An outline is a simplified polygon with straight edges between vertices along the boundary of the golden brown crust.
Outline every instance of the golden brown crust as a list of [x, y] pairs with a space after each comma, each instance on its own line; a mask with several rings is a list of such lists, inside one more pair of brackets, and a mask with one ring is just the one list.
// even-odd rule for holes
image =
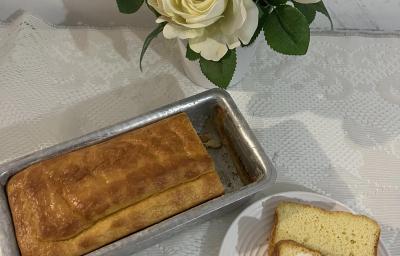
[[[18, 240], [21, 250], [30, 252], [34, 244], [42, 244], [39, 248], [45, 248], [44, 244], [59, 244], [70, 240], [75, 241], [77, 237], [87, 233], [104, 220], [132, 206], [143, 202], [165, 191], [212, 173], [216, 175], [213, 163], [193, 128], [186, 114], [179, 114], [150, 125], [115, 137], [107, 141], [72, 152], [35, 164], [27, 168], [10, 179], [7, 185], [8, 196]], [[195, 202], [205, 201], [193, 194], [195, 198], [180, 196], [181, 200], [190, 200], [186, 202], [181, 202], [182, 206], [189, 203], [191, 208]], [[92, 244], [102, 246], [97, 242], [90, 242], [86, 237], [83, 248], [93, 248]], [[222, 193], [222, 185], [218, 178], [218, 193], [213, 193], [212, 198]], [[119, 220], [114, 223], [113, 228], [120, 226], [126, 226], [126, 222]], [[207, 190], [217, 192], [205, 184], [201, 183]], [[207, 193], [201, 192], [205, 198], [211, 198]], [[178, 213], [171, 208], [172, 215]], [[170, 215], [167, 210], [164, 215]], [[139, 219], [132, 222], [138, 223]], [[108, 240], [104, 243], [112, 242]]]
[[275, 238], [276, 226], [278, 222], [278, 215], [276, 211], [275, 210], [274, 218], [274, 222], [271, 233], [269, 240], [268, 253], [269, 256], [273, 256], [274, 252], [275, 242]]
[[300, 203], [292, 202], [280, 202], [277, 208], [278, 210], [279, 205], [282, 204], [291, 204], [300, 205], [305, 207], [312, 208], [323, 213], [326, 213], [330, 215], [340, 214], [354, 217], [361, 218], [373, 224], [378, 230], [377, 238], [376, 243], [376, 248], [378, 245], [380, 233], [380, 225], [375, 220], [370, 218], [367, 216], [359, 214], [354, 214], [350, 212], [344, 211], [333, 211], [327, 210], [317, 207], [313, 205]]
[[[223, 193], [223, 187], [219, 180], [218, 176], [215, 172], [211, 172], [200, 177], [193, 181], [182, 184], [141, 201], [106, 217], [100, 220], [87, 229], [71, 239], [56, 241], [44, 241], [35, 237], [33, 226], [29, 218], [29, 212], [20, 212], [21, 216], [17, 219], [19, 227], [16, 231], [19, 244], [22, 255], [35, 256], [81, 255], [129, 234], [130, 234], [185, 210], [205, 201], [215, 197]], [[32, 234], [28, 236], [25, 232]]]
[[381, 230], [379, 226], [378, 236], [377, 234], [377, 236], [374, 247], [375, 255], [376, 256], [378, 255], [378, 249], [380, 236]]

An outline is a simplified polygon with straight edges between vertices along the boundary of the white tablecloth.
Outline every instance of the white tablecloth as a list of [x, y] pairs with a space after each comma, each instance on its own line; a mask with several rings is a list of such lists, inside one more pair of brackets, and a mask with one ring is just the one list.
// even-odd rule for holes
[[[229, 91], [277, 168], [278, 174], [277, 184], [263, 194], [288, 190], [312, 190], [341, 201], [357, 211], [375, 217], [382, 226], [382, 240], [392, 255], [400, 255], [400, 36], [334, 36], [313, 35], [308, 55], [304, 57], [289, 57], [276, 54], [263, 45], [257, 49], [257, 57], [251, 65], [251, 74]], [[58, 143], [145, 112], [151, 109], [205, 90], [191, 83], [185, 76], [177, 55], [178, 51], [174, 42], [159, 38], [153, 42], [144, 59], [144, 73], [139, 72], [138, 61], [143, 40], [149, 31], [129, 28], [98, 29], [90, 28], [54, 28], [29, 15], [23, 15], [12, 23], [0, 25], [0, 162], [6, 161], [44, 147]], [[229, 224], [236, 215], [238, 211], [199, 225], [135, 255], [217, 255], [221, 240]]]

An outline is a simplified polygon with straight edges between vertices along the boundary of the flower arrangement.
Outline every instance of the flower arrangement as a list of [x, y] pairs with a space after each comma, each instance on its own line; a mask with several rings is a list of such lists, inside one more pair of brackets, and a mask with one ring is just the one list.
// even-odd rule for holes
[[237, 61], [236, 48], [250, 46], [262, 31], [268, 45], [274, 50], [280, 53], [290, 55], [304, 55], [308, 49], [310, 38], [309, 24], [313, 22], [317, 12], [321, 13], [328, 17], [332, 27], [332, 22], [326, 8], [321, 0], [117, 0], [118, 9], [123, 13], [135, 13], [145, 1], [148, 7], [157, 17], [156, 21], [158, 25], [145, 39], [140, 58], [140, 69], [142, 69], [141, 63], [145, 52], [153, 38], [162, 32], [165, 38], [170, 39], [176, 38], [187, 41], [186, 58], [192, 61], [199, 61], [201, 71], [213, 84], [225, 89], [229, 84], [235, 71]]

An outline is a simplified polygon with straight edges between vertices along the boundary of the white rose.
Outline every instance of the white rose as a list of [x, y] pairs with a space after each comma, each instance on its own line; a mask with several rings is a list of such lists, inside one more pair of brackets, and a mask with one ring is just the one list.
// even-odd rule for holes
[[168, 22], [163, 31], [164, 36], [169, 39], [174, 38], [187, 39], [192, 50], [200, 54], [205, 59], [216, 61], [220, 60], [226, 53], [228, 49], [233, 49], [249, 42], [257, 27], [258, 23], [258, 8], [252, 0], [205, 0], [201, 1], [197, 0], [149, 0], [148, 3], [161, 15], [156, 22]]
[[321, 1], [322, 0], [293, 0], [296, 2], [304, 4], [308, 4], [317, 3]]

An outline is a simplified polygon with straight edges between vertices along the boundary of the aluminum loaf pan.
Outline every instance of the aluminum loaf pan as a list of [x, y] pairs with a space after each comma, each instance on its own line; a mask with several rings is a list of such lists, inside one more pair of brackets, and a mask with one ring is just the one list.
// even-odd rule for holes
[[32, 164], [52, 157], [84, 147], [95, 144], [120, 134], [149, 124], [172, 115], [182, 112], [187, 113], [200, 137], [212, 142], [207, 149], [214, 160], [217, 171], [225, 188], [225, 194], [219, 197], [192, 208], [149, 227], [125, 237], [91, 252], [87, 255], [128, 255], [159, 242], [190, 226], [214, 217], [223, 213], [242, 203], [256, 193], [272, 185], [276, 178], [276, 173], [274, 168], [229, 94], [223, 90], [213, 89], [176, 102], [145, 114], [109, 127], [96, 131], [75, 139], [36, 152], [4, 164], [0, 165], [0, 184], [1, 188], [0, 195], [0, 256], [19, 255], [19, 250], [17, 245], [5, 188], [7, 182], [10, 177]]

